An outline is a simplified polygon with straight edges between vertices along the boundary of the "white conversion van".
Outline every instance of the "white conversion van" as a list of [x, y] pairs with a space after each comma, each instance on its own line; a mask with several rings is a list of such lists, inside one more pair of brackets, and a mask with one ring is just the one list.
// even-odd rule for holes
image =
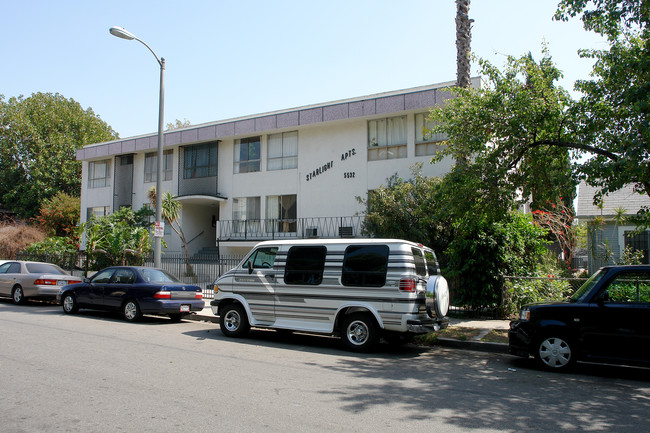
[[369, 350], [382, 336], [388, 341], [405, 341], [414, 334], [434, 331], [448, 327], [449, 292], [447, 282], [441, 275], [435, 254], [431, 249], [409, 241], [388, 239], [314, 239], [299, 240], [264, 241], [256, 245], [237, 267], [222, 275], [215, 283], [215, 296], [211, 304], [213, 313], [219, 316], [221, 330], [227, 337], [236, 337], [247, 333], [251, 326], [256, 327], [339, 335], [350, 349], [360, 351]]

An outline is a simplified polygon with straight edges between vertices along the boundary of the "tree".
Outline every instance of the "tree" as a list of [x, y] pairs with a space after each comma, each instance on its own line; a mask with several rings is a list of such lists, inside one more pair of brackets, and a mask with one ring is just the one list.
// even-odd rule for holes
[[130, 264], [141, 264], [146, 256], [151, 252], [150, 228], [152, 224], [148, 221], [151, 214], [149, 210], [145, 208], [137, 212], [133, 212], [130, 208], [125, 207], [112, 214], [101, 217], [92, 217], [90, 221], [84, 223], [81, 227], [86, 236], [86, 250], [88, 254], [89, 262], [93, 263], [93, 268], [100, 269], [108, 266]]
[[76, 243], [78, 239], [77, 230], [80, 214], [80, 199], [60, 191], [51, 198], [44, 201], [40, 208], [40, 212], [35, 218], [39, 225], [47, 231], [50, 236], [63, 237], [67, 237], [72, 238]]
[[[190, 262], [190, 257], [186, 239], [179, 220], [182, 206], [173, 194], [168, 191], [164, 193], [162, 200], [162, 216], [169, 224], [174, 231], [179, 237], [182, 243], [186, 257], [186, 274], [189, 276], [194, 276], [194, 272]], [[149, 189], [147, 194], [151, 204], [155, 207], [156, 197], [156, 189], [155, 186]]]
[[470, 86], [470, 72], [471, 42], [471, 24], [473, 20], [469, 19], [469, 14], [470, 0], [456, 0], [457, 10], [456, 21], [456, 36], [457, 58], [457, 86], [461, 88], [466, 88]]
[[[460, 214], [470, 211], [470, 206], [480, 213], [483, 208], [493, 213], [495, 221], [507, 214], [517, 200], [522, 204], [531, 198], [538, 203], [572, 202], [575, 192], [575, 182], [572, 178], [568, 147], [588, 147], [576, 142], [570, 108], [573, 102], [567, 92], [554, 84], [562, 75], [553, 62], [545, 46], [542, 61], [536, 62], [530, 54], [517, 58], [510, 56], [503, 72], [484, 60], [478, 61], [487, 85], [482, 89], [454, 88], [457, 97], [432, 110], [430, 116], [436, 125], [432, 131], [447, 134], [446, 146], [433, 161], [438, 161], [449, 154], [457, 160], [465, 155], [469, 158], [467, 167], [455, 167], [453, 172], [461, 191], [474, 201], [462, 199], [456, 202], [464, 208]], [[481, 191], [475, 195], [472, 190]]]
[[[561, 0], [554, 18], [563, 21], [579, 16], [586, 30], [598, 33], [606, 37], [610, 44], [609, 50], [581, 50], [581, 56], [596, 59], [592, 74], [593, 80], [581, 80], [576, 83], [576, 89], [581, 91], [584, 95], [573, 110], [579, 120], [578, 137], [582, 142], [590, 143], [608, 152], [597, 154], [579, 167], [582, 177], [593, 186], [599, 187], [600, 191], [594, 199], [596, 203], [603, 194], [617, 190], [626, 184], [633, 184], [637, 193], [650, 195], [650, 172], [647, 168], [650, 160], [650, 2], [643, 0]], [[649, 209], [645, 208], [640, 214], [637, 223], [646, 227], [650, 224]]]
[[190, 121], [186, 119], [182, 121], [178, 119], [176, 119], [173, 123], [169, 121], [166, 125], [167, 129], [166, 130], [168, 131], [185, 128], [191, 125]]
[[87, 144], [115, 139], [119, 136], [89, 108], [84, 110], [78, 102], [66, 98], [59, 94], [45, 93], [35, 93], [27, 98], [20, 96], [6, 100], [0, 94], [0, 200], [21, 217], [31, 217], [37, 214], [41, 202], [52, 197], [59, 191], [74, 196], [80, 195], [81, 162], [75, 160], [75, 150]]

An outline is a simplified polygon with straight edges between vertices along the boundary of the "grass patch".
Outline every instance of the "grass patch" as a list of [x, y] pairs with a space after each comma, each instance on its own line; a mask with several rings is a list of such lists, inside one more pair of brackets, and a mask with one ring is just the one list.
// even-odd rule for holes
[[504, 329], [494, 329], [484, 337], [480, 340], [486, 342], [503, 343], [508, 344], [508, 330]]
[[[481, 333], [481, 329], [455, 326], [439, 331], [426, 334], [418, 335], [414, 337], [414, 343], [427, 346], [436, 345], [438, 338], [446, 338], [455, 339], [461, 341], [466, 341], [475, 340]], [[504, 343], [508, 343], [508, 331], [504, 329], [492, 329], [487, 335], [479, 340], [485, 342]]]

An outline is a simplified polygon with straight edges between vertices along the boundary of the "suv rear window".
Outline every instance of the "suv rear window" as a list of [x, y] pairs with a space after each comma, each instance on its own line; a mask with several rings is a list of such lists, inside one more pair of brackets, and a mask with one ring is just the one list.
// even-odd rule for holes
[[346, 249], [343, 261], [342, 278], [342, 284], [346, 286], [355, 286], [378, 287], [385, 285], [386, 278], [389, 249], [388, 245], [367, 245], [357, 246], [351, 245]]
[[421, 250], [417, 248], [412, 248], [412, 253], [414, 258], [416, 271], [417, 276], [426, 277], [427, 273], [427, 267]]
[[323, 246], [302, 246], [300, 247], [291, 247], [288, 253], [284, 278], [286, 284], [319, 285], [322, 280], [327, 249]]

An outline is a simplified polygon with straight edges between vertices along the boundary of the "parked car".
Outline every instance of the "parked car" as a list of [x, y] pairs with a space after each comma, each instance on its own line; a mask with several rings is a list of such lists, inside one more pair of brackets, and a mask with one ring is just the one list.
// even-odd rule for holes
[[522, 307], [519, 319], [511, 322], [509, 333], [509, 350], [511, 354], [525, 357], [534, 356], [540, 366], [552, 370], [564, 370], [570, 367], [577, 361], [597, 362], [643, 366], [650, 366], [650, 352], [647, 347], [650, 342], [650, 265], [645, 265], [631, 266], [611, 266], [602, 268], [580, 287], [568, 301], [562, 302], [533, 304]]
[[0, 264], [0, 296], [11, 297], [15, 304], [23, 304], [28, 299], [44, 299], [54, 300], [61, 286], [73, 283], [81, 282], [81, 278], [72, 276], [68, 273], [56, 265], [49, 263], [25, 261], [10, 261]]
[[202, 298], [202, 290], [199, 286], [182, 283], [175, 277], [163, 270], [153, 268], [120, 266], [106, 268], [98, 272], [91, 278], [77, 284], [72, 284], [61, 288], [56, 298], [66, 314], [74, 314], [81, 308], [120, 311], [127, 321], [137, 321], [144, 314], [159, 314], [168, 315], [173, 321], [178, 321], [191, 312], [200, 311], [205, 307]]

